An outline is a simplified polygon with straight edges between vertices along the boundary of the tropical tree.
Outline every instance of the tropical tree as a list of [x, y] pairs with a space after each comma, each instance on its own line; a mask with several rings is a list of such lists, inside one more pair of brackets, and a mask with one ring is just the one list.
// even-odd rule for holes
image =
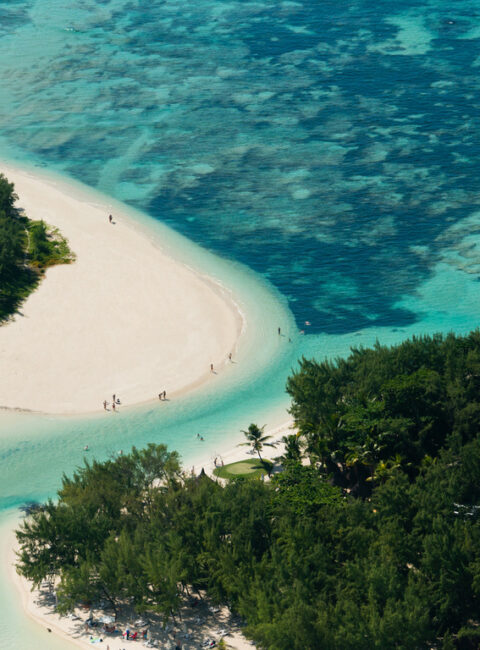
[[281, 442], [284, 446], [284, 453], [281, 459], [283, 462], [287, 461], [293, 461], [297, 462], [301, 459], [302, 453], [300, 443], [299, 436], [294, 434], [290, 434], [282, 437]]
[[271, 439], [271, 435], [263, 435], [265, 425], [261, 428], [253, 423], [249, 425], [248, 430], [242, 430], [242, 431], [247, 439], [247, 442], [242, 443], [238, 446], [250, 446], [258, 455], [261, 462], [264, 463], [260, 453], [265, 446], [273, 447], [277, 444], [266, 442]]

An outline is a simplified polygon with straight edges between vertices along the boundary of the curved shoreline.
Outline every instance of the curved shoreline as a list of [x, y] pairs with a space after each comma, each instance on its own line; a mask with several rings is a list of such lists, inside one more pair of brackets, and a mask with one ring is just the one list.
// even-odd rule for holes
[[177, 259], [159, 238], [143, 231], [119, 204], [115, 204], [114, 225], [107, 222], [113, 204], [106, 196], [101, 203], [97, 193], [86, 188], [80, 194], [76, 188], [5, 163], [0, 168], [14, 184], [19, 197], [18, 205], [33, 219], [42, 219], [61, 230], [78, 258], [75, 264], [51, 268], [37, 290], [25, 302], [15, 320], [0, 327], [0, 353], [5, 371], [3, 385], [0, 377], [0, 406], [11, 410], [64, 415], [92, 414], [102, 410], [102, 402], [114, 393], [121, 398], [123, 406], [149, 403], [165, 388], [169, 396], [186, 393], [211, 380], [210, 363], [217, 369], [225, 369], [229, 353], [235, 354], [240, 337], [246, 327], [244, 314], [230, 291], [218, 280]]
[[[123, 208], [131, 230], [148, 240], [152, 239], [178, 263], [214, 286], [237, 312], [234, 360], [239, 364], [228, 364], [216, 379], [207, 373], [207, 381], [199, 382], [201, 388], [163, 406], [158, 402], [139, 401], [127, 408], [122, 418], [100, 412], [50, 417], [41, 413], [6, 409], [0, 415], [0, 441], [4, 458], [15, 458], [14, 462], [7, 462], [3, 479], [5, 503], [19, 503], [18, 494], [27, 499], [53, 492], [62, 469], [67, 471], [82, 459], [84, 443], [90, 443], [91, 452], [101, 459], [120, 447], [152, 441], [165, 442], [172, 449], [179, 448], [187, 468], [193, 461], [197, 467], [213, 468], [213, 457], [219, 453], [226, 459], [245, 452], [231, 445], [236, 442], [234, 431], [240, 430], [259, 409], [258, 396], [264, 394], [251, 389], [251, 385], [287, 366], [296, 346], [289, 346], [288, 337], [298, 340], [295, 323], [284, 301], [271, 286], [242, 265], [225, 260], [208, 252], [156, 220], [78, 183], [64, 180], [42, 170], [23, 170], [23, 173], [33, 175], [56, 187], [67, 187], [71, 196], [102, 210], [102, 220], [110, 212], [117, 214]], [[7, 613], [0, 623], [7, 630], [15, 618], [23, 640], [14, 647], [30, 648], [32, 641], [42, 650], [65, 650], [67, 641], [45, 632], [45, 624], [33, 624], [17, 604], [17, 595], [8, 586], [3, 592], [4, 601], [10, 601], [11, 621]], [[201, 418], [211, 411], [219, 423], [218, 430], [214, 427], [200, 449], [194, 437], [196, 423], [186, 437], [191, 415], [197, 416], [200, 407]], [[285, 410], [274, 400], [269, 402], [276, 414], [275, 424], [285, 421]], [[180, 416], [181, 425], [180, 440], [172, 432], [172, 423]], [[246, 410], [240, 423], [232, 399]], [[8, 169], [18, 168], [15, 163], [5, 163], [1, 166], [8, 178]], [[169, 428], [167, 434], [161, 426], [166, 420]], [[277, 335], [277, 326], [282, 328], [283, 338]], [[262, 415], [272, 422], [262, 406]], [[17, 455], [21, 453], [21, 464], [17, 465]], [[253, 403], [244, 401], [253, 397]]]

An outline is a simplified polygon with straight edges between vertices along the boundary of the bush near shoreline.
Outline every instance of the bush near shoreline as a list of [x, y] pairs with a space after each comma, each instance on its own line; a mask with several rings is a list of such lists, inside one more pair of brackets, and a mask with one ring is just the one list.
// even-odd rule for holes
[[480, 623], [480, 332], [465, 337], [437, 336], [413, 339], [395, 347], [354, 350], [348, 359], [321, 363], [304, 359], [287, 383], [299, 435], [288, 438], [281, 472], [268, 481], [233, 479], [223, 486], [206, 476], [192, 477], [181, 471], [178, 455], [156, 444], [109, 461], [87, 463], [62, 481], [57, 502], [49, 501], [25, 519], [17, 533], [19, 544], [18, 571], [36, 585], [46, 579], [57, 580], [58, 611], [67, 611], [79, 602], [109, 601], [113, 613], [133, 604], [138, 613], [161, 612], [165, 621], [174, 616], [185, 593], [206, 593], [211, 600], [226, 604], [246, 621], [246, 632], [260, 647], [272, 650], [302, 649], [365, 650], [436, 648], [468, 650], [478, 647]]
[[76, 258], [69, 248], [67, 241], [57, 229], [50, 228], [42, 221], [31, 221], [19, 210], [15, 208], [15, 203], [18, 199], [14, 187], [3, 174], [0, 174], [0, 324], [10, 318], [18, 309], [21, 304], [37, 287], [45, 270], [51, 265], [70, 263]]

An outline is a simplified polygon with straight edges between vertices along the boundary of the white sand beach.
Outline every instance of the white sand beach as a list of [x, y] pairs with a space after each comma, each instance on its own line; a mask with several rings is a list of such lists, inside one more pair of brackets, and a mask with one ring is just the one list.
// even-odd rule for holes
[[[0, 169], [15, 184], [20, 206], [31, 219], [41, 219], [63, 232], [76, 256], [75, 263], [51, 268], [37, 290], [26, 301], [12, 321], [0, 327], [0, 407], [64, 415], [86, 414], [102, 411], [104, 398], [110, 403], [114, 392], [121, 401], [119, 408], [158, 399], [158, 393], [165, 389], [169, 398], [207, 382], [215, 382], [236, 367], [228, 362], [228, 354], [239, 350], [240, 335], [247, 330], [241, 311], [230, 293], [219, 282], [178, 261], [157, 233], [152, 234], [118, 206], [113, 209], [109, 199], [45, 175], [3, 164]], [[8, 592], [22, 600], [23, 608], [14, 605], [20, 628], [33, 621], [29, 637], [39, 650], [62, 647], [90, 645], [99, 638], [99, 629], [85, 630], [86, 613], [79, 610], [76, 618], [57, 616], [47, 589], [31, 593], [29, 584], [14, 571], [14, 537], [11, 523], [0, 532]], [[224, 638], [229, 648], [244, 650], [253, 646], [242, 634], [239, 622], [225, 609], [212, 611], [206, 602], [192, 609], [187, 602], [182, 610], [182, 625], [166, 634], [158, 620], [150, 616], [149, 637], [164, 647], [173, 647], [173, 631], [184, 650], [200, 647], [207, 640]], [[247, 337], [247, 350], [258, 366], [285, 342], [276, 333], [278, 323], [287, 332], [290, 324], [282, 309], [273, 312], [273, 323], [260, 317], [253, 330], [262, 343], [259, 355]], [[245, 439], [238, 434], [236, 441], [230, 435], [216, 451], [189, 457], [199, 472], [203, 468], [212, 475], [215, 457], [226, 463], [249, 458], [247, 447], [232, 446]], [[270, 424], [274, 441], [290, 430], [284, 414]], [[122, 635], [104, 637], [102, 647], [120, 650], [126, 645]], [[127, 614], [117, 625], [122, 630], [135, 625]], [[266, 452], [268, 458], [281, 454], [281, 446]], [[270, 295], [264, 292], [258, 304], [269, 305]], [[113, 213], [113, 224], [109, 223], [108, 214]], [[110, 411], [104, 417], [118, 417]], [[216, 373], [209, 371], [212, 362]]]
[[48, 224], [60, 229], [76, 256], [75, 263], [50, 268], [39, 287], [22, 306], [13, 321], [0, 327], [0, 407], [56, 414], [80, 414], [103, 410], [103, 400], [111, 401], [114, 393], [124, 406], [157, 399], [160, 392], [166, 389], [168, 397], [215, 379], [209, 364], [220, 372], [225, 366], [230, 352], [234, 351], [242, 328], [241, 314], [229, 293], [218, 283], [194, 271], [171, 257], [160, 242], [138, 228], [126, 214], [114, 210], [112, 225], [108, 218], [112, 206], [92, 200], [90, 196], [68, 191], [69, 187], [47, 177], [7, 165], [1, 165], [0, 171], [15, 184], [19, 205], [30, 219], [42, 219]]

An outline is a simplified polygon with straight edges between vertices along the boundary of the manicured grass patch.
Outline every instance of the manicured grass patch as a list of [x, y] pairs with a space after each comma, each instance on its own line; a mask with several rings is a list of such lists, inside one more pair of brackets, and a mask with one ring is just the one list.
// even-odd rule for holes
[[274, 465], [271, 461], [265, 460], [262, 462], [258, 459], [250, 459], [233, 463], [220, 467], [215, 468], [214, 475], [221, 478], [230, 479], [241, 477], [246, 478], [259, 478], [263, 475], [267, 475]]

